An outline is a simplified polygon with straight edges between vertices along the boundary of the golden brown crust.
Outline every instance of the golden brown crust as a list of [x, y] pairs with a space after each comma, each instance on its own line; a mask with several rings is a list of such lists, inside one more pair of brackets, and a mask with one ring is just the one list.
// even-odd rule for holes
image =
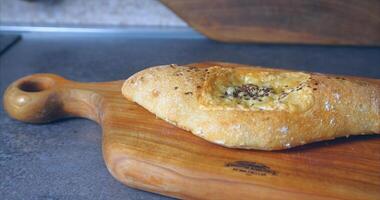
[[[295, 110], [287, 107], [260, 107], [260, 109], [242, 109], [236, 104], [221, 105], [218, 99], [210, 100], [209, 105], [205, 99], [209, 94], [213, 98], [218, 96], [211, 94], [214, 90], [210, 84], [217, 82], [218, 76], [212, 76], [213, 73], [234, 67], [232, 71], [243, 75], [253, 72], [270, 72], [282, 74], [295, 74], [301, 72], [262, 68], [249, 68], [243, 65], [217, 63], [219, 67], [209, 68], [197, 68], [201, 65], [183, 66], [167, 65], [150, 68], [137, 73], [128, 79], [124, 84], [122, 88], [123, 95], [130, 100], [136, 102], [161, 118], [171, 123], [207, 140], [227, 147], [268, 150], [283, 149], [318, 141], [349, 135], [380, 133], [380, 81], [372, 79], [326, 75], [314, 73], [303, 73], [295, 80], [297, 84], [302, 82], [304, 74], [307, 78], [303, 89], [299, 89], [301, 93], [294, 93], [294, 97], [289, 97], [287, 101], [298, 106]], [[299, 102], [296, 97], [304, 94], [308, 97]], [[275, 93], [283, 89], [284, 84], [277, 88]], [[228, 83], [224, 79], [220, 84]], [[268, 101], [266, 96], [262, 101]], [[273, 99], [279, 98], [275, 95]]]

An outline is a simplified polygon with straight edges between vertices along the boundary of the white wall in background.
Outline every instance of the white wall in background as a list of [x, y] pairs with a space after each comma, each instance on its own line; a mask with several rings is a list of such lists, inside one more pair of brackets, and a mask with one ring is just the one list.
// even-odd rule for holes
[[0, 25], [29, 25], [36, 26], [40, 25], [61, 26], [138, 26], [187, 26], [186, 23], [179, 18], [170, 10], [157, 0], [35, 0], [31, 2], [19, 0], [0, 0]]

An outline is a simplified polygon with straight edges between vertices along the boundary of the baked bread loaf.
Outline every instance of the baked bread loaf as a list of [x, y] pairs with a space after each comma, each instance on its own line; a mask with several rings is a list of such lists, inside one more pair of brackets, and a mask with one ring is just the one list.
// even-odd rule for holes
[[257, 67], [228, 63], [208, 63], [206, 64], [192, 64], [184, 66], [170, 65], [159, 66], [146, 69], [137, 73], [124, 82], [122, 89], [123, 95], [128, 99], [137, 103], [164, 120], [207, 140], [214, 143], [228, 147], [235, 148], [270, 150], [284, 149], [322, 140], [328, 140], [338, 137], [352, 135], [380, 133], [380, 80], [363, 78], [319, 74]]

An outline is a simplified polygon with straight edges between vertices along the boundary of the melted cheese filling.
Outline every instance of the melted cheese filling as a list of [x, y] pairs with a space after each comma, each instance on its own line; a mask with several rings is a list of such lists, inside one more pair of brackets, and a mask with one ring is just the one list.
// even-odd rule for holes
[[201, 94], [200, 101], [202, 108], [206, 109], [219, 110], [227, 109], [228, 110], [285, 110], [290, 112], [307, 110], [311, 106], [313, 101], [312, 90], [308, 85], [310, 79], [310, 75], [300, 72], [287, 72], [251, 69], [245, 69], [211, 68], [209, 73], [206, 77], [203, 90]]

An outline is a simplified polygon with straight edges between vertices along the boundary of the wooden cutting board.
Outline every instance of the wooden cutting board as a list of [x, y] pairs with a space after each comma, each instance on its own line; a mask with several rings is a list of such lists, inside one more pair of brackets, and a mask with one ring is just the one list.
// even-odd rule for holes
[[[327, 142], [320, 142], [288, 150], [268, 152], [264, 151], [230, 149], [212, 144], [189, 133], [165, 122], [138, 105], [125, 99], [121, 94], [122, 81], [95, 83], [81, 83], [67, 80], [59, 76], [51, 74], [35, 74], [20, 79], [11, 84], [4, 95], [4, 107], [11, 117], [25, 122], [43, 123], [67, 117], [82, 117], [94, 120], [102, 126], [103, 134], [103, 154], [107, 168], [115, 178], [128, 186], [174, 197], [192, 199], [329, 199], [380, 199], [380, 136], [376, 135], [342, 138]], [[196, 65], [202, 67], [215, 65], [215, 63], [201, 63]]]
[[215, 0], [211, 1], [197, 0], [160, 0], [165, 4], [192, 27], [208, 37], [215, 40], [227, 42], [251, 42], [284, 43], [320, 44], [343, 45], [380, 45], [380, 1], [376, 0], [260, 0]]

